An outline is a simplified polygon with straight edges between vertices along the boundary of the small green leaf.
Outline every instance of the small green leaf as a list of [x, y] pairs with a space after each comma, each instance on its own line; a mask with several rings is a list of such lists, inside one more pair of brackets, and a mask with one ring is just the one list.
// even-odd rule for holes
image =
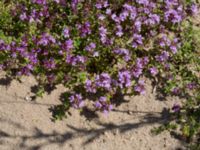
[[188, 125], [184, 125], [183, 129], [182, 129], [184, 136], [189, 137], [190, 135], [190, 129]]
[[79, 82], [84, 83], [86, 81], [87, 77], [87, 73], [85, 72], [80, 72], [77, 77]]

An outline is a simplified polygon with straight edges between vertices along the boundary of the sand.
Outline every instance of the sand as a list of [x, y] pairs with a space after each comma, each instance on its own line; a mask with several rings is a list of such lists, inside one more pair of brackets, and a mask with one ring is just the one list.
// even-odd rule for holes
[[157, 99], [155, 93], [152, 93], [152, 87], [148, 82], [147, 86], [147, 94], [144, 96], [125, 97], [123, 103], [115, 108], [114, 111], [106, 115], [99, 113], [93, 113], [88, 110], [84, 110], [84, 113], [80, 114], [79, 110], [69, 109], [72, 115], [61, 121], [54, 122], [51, 120], [52, 116], [51, 112], [49, 110], [50, 107], [60, 103], [59, 95], [67, 90], [59, 84], [51, 94], [45, 94], [43, 98], [38, 98], [34, 101], [31, 100], [31, 89], [36, 83], [33, 77], [22, 77], [22, 84], [15, 80], [8, 82], [3, 73], [1, 73], [0, 82], [0, 150], [174, 150], [183, 149], [183, 144], [172, 136], [166, 131], [157, 136], [152, 134], [151, 130], [166, 121], [168, 108], [171, 108], [174, 103], [179, 103], [181, 100], [175, 97], [167, 98], [167, 100]]

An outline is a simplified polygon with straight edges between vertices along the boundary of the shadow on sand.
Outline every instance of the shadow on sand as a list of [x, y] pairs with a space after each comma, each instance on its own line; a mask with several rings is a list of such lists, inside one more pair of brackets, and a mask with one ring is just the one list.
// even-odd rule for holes
[[[11, 133], [10, 133], [2, 128], [1, 130], [0, 128], [0, 146], [6, 146], [11, 145], [13, 144], [8, 142], [11, 141], [15, 140], [19, 141], [18, 145], [18, 149], [33, 150], [42, 150], [45, 146], [53, 144], [55, 144], [61, 147], [62, 148], [65, 144], [69, 144], [69, 141], [81, 137], [82, 137], [86, 140], [81, 144], [84, 146], [92, 142], [100, 137], [100, 136], [105, 134], [105, 132], [118, 130], [120, 134], [125, 134], [123, 133], [128, 132], [131, 130], [137, 130], [138, 128], [154, 124], [162, 124], [169, 120], [169, 112], [167, 109], [163, 109], [162, 113], [156, 112], [147, 112], [135, 111], [131, 111], [134, 116], [134, 113], [139, 113], [143, 114], [143, 118], [140, 122], [134, 123], [126, 123], [118, 125], [119, 124], [109, 123], [102, 123], [98, 121], [94, 121], [96, 122], [94, 123], [100, 127], [98, 129], [94, 129], [78, 128], [74, 126], [68, 124], [66, 128], [70, 129], [70, 131], [61, 134], [56, 131], [52, 131], [52, 133], [44, 133], [43, 131], [36, 127], [31, 130], [33, 131], [28, 131], [25, 126], [22, 125], [14, 122], [13, 121], [0, 118], [0, 123], [8, 124], [12, 126], [17, 130], [21, 130], [31, 132], [31, 135], [18, 135]], [[29, 144], [30, 142], [31, 141], [43, 141], [33, 145]], [[114, 110], [118, 113], [127, 113], [126, 111]], [[86, 112], [89, 113], [90, 115], [90, 112]]]

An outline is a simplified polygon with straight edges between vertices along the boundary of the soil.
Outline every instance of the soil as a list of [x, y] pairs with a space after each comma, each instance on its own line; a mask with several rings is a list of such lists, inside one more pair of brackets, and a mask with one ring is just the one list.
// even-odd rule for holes
[[51, 120], [52, 115], [48, 108], [60, 103], [59, 97], [66, 89], [59, 84], [51, 94], [45, 94], [43, 98], [38, 98], [33, 102], [30, 97], [33, 95], [30, 88], [37, 84], [33, 77], [22, 77], [22, 84], [15, 80], [7, 79], [3, 73], [1, 73], [0, 80], [0, 150], [173, 150], [184, 149], [182, 143], [177, 139], [172, 136], [169, 132], [165, 131], [158, 135], [152, 135], [151, 130], [155, 127], [157, 127], [166, 121], [168, 109], [172, 107], [174, 103], [180, 103], [181, 99], [174, 97], [167, 98], [167, 100], [158, 98], [155, 93], [152, 93], [152, 86], [147, 79], [147, 92], [145, 96], [124, 97], [123, 102], [107, 115], [100, 113], [95, 113], [85, 108], [81, 114], [78, 110], [71, 109], [70, 114], [67, 118], [61, 121], [54, 122]]

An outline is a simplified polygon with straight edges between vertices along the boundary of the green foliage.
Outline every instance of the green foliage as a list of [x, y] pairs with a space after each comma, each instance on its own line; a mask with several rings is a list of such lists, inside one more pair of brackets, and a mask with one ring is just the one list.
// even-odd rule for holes
[[67, 92], [62, 95], [64, 97], [62, 97], [63, 99], [63, 103], [60, 105], [59, 105], [52, 107], [52, 108], [51, 110], [53, 115], [53, 119], [54, 121], [58, 120], [62, 120], [62, 119], [67, 117], [66, 114], [66, 113], [69, 109], [70, 108], [70, 104], [69, 99], [70, 93]]
[[3, 1], [0, 1], [0, 31], [3, 30], [7, 29], [6, 30], [10, 28], [12, 20], [12, 18], [10, 14], [10, 8], [12, 5], [13, 4], [5, 5]]
[[151, 131], [151, 133], [155, 134], [156, 135], [157, 135], [166, 130], [168, 130], [168, 131], [177, 129], [177, 125], [174, 123], [165, 123], [167, 124], [157, 127], [153, 128]]
[[192, 143], [195, 142], [190, 148], [195, 150], [199, 149], [199, 145], [195, 144], [200, 134], [200, 95], [199, 91], [200, 91], [199, 87], [192, 91], [187, 89], [186, 84], [192, 82], [196, 82], [198, 87], [200, 84], [200, 78], [199, 74], [200, 60], [199, 62], [200, 54], [200, 42], [199, 38], [200, 32], [200, 28], [190, 21], [188, 21], [183, 25], [183, 29], [181, 35], [183, 43], [178, 54], [174, 57], [173, 61], [173, 69], [171, 70], [175, 76], [172, 80], [167, 81], [165, 85], [165, 93], [169, 93], [173, 87], [180, 87], [181, 91], [180, 95], [184, 96], [186, 100], [183, 104], [182, 108], [178, 113], [176, 112], [171, 115], [176, 117], [172, 121], [177, 123], [171, 126], [170, 120], [167, 125], [163, 125], [159, 127], [154, 129], [153, 132], [157, 134], [165, 130], [174, 130], [174, 126], [178, 127], [182, 131], [182, 136]]
[[189, 147], [188, 145], [188, 149], [193, 150], [200, 150], [200, 143], [195, 143], [197, 144], [191, 144]]
[[[0, 53], [0, 67], [9, 72], [13, 72], [14, 75], [28, 75], [33, 74], [37, 78], [39, 85], [35, 92], [37, 97], [42, 97], [45, 92], [47, 86], [53, 87], [58, 84], [63, 84], [75, 97], [71, 97], [69, 93], [65, 93], [62, 98], [62, 104], [54, 107], [52, 110], [54, 119], [59, 120], [66, 117], [66, 113], [73, 104], [79, 109], [79, 105], [82, 101], [87, 99], [90, 94], [94, 96], [98, 105], [95, 109], [100, 110], [105, 109], [105, 112], [111, 109], [111, 100], [115, 94], [119, 91], [124, 94], [128, 91], [132, 94], [142, 94], [145, 89], [140, 77], [147, 77], [155, 81], [162, 94], [172, 95], [173, 94], [186, 99], [186, 102], [182, 103], [180, 110], [171, 114], [169, 122], [155, 129], [151, 132], [158, 134], [165, 130], [174, 130], [178, 128], [182, 132], [182, 136], [187, 138], [192, 142], [196, 140], [200, 134], [200, 75], [200, 28], [195, 25], [189, 15], [191, 10], [188, 10], [194, 1], [192, 0], [180, 1], [184, 7], [182, 11], [185, 15], [184, 21], [178, 22], [164, 14], [169, 13], [162, 9], [163, 1], [158, 1], [155, 3], [156, 9], [152, 11], [159, 19], [150, 19], [153, 24], [144, 23], [142, 18], [148, 16], [148, 14], [140, 13], [136, 17], [141, 25], [141, 30], [133, 20], [132, 15], [128, 14], [127, 18], [121, 21], [121, 27], [116, 19], [118, 15], [123, 18], [120, 14], [123, 10], [122, 5], [127, 1], [123, 0], [111, 0], [109, 6], [116, 17], [106, 16], [103, 8], [98, 10], [93, 4], [95, 1], [84, 1], [78, 2], [77, 10], [72, 9], [69, 0], [66, 6], [58, 4], [54, 1], [49, 0], [45, 6], [25, 0], [17, 0], [17, 6], [13, 1], [9, 3], [0, 2], [0, 38], [4, 41], [6, 46], [2, 46]], [[128, 1], [132, 5], [141, 10], [145, 6], [133, 1]], [[195, 89], [189, 89], [187, 85], [194, 82], [197, 86]], [[69, 34], [65, 38], [63, 28], [69, 27]], [[119, 29], [123, 31], [123, 36], [117, 36], [116, 33]], [[92, 43], [96, 45], [91, 50], [85, 50]], [[100, 14], [104, 14], [106, 17], [102, 19], [98, 18]], [[91, 82], [88, 89], [85, 83], [91, 80]], [[16, 10], [15, 15], [11, 15], [14, 8]], [[172, 46], [180, 50], [176, 53]], [[89, 102], [95, 106], [93, 99]], [[163, 56], [161, 52], [165, 52], [167, 56]], [[170, 4], [170, 8], [176, 12], [176, 7], [172, 9]], [[164, 41], [164, 35], [169, 42]], [[113, 52], [119, 48], [120, 52]], [[151, 72], [152, 67], [154, 67], [154, 73]], [[94, 91], [87, 91], [90, 87]], [[25, 13], [24, 19], [21, 15]], [[137, 30], [136, 34], [131, 32]], [[99, 101], [101, 97], [106, 98]], [[137, 75], [133, 75], [134, 70]], [[35, 11], [36, 15], [31, 11]], [[167, 17], [169, 21], [165, 21]], [[24, 7], [27, 9], [20, 9]], [[159, 31], [164, 29], [166, 31]]]

